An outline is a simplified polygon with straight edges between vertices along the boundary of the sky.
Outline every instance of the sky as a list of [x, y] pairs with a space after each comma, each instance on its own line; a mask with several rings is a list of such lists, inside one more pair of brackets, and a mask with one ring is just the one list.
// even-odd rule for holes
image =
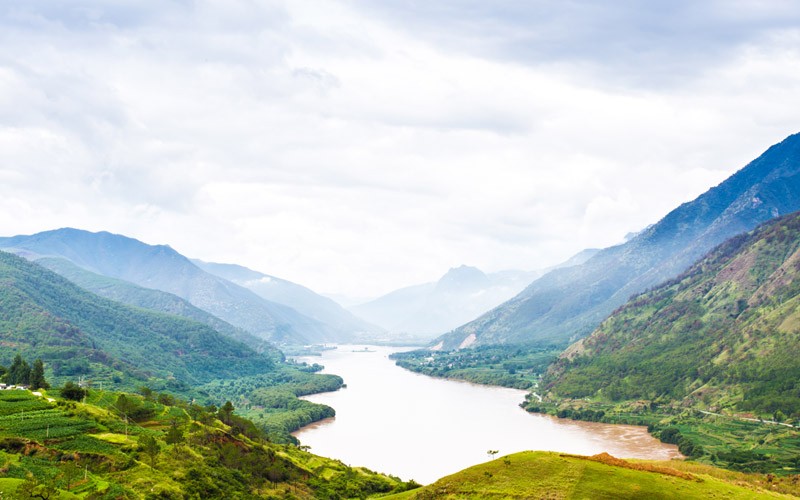
[[367, 299], [407, 285], [434, 281], [452, 267], [467, 264], [489, 272], [507, 269], [535, 270], [561, 262], [582, 249], [612, 246], [717, 184], [800, 127], [800, 4], [790, 0], [661, 1], [417, 0], [119, 0], [40, 0], [0, 3], [0, 235], [29, 234], [62, 226], [119, 233], [153, 244], [167, 244], [191, 258], [240, 264], [331, 294]]

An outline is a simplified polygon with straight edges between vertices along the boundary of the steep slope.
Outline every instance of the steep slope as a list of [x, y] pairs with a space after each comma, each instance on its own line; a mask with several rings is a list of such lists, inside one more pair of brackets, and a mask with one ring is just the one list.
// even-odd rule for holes
[[175, 294], [201, 309], [259, 337], [276, 342], [301, 343], [340, 340], [330, 328], [320, 322], [307, 317], [288, 307], [265, 300], [250, 291], [231, 282], [205, 272], [170, 247], [161, 245], [151, 246], [134, 239], [105, 232], [94, 233], [70, 228], [65, 228], [31, 235], [0, 238], [0, 248], [31, 258], [60, 257], [94, 273], [130, 282], [140, 286]]
[[290, 307], [304, 315], [325, 324], [335, 330], [344, 338], [351, 338], [355, 335], [361, 336], [380, 333], [382, 329], [357, 317], [329, 298], [322, 296], [303, 286], [241, 266], [232, 264], [209, 263], [194, 259], [191, 261], [205, 271], [225, 279], [250, 290], [266, 300]]
[[691, 202], [685, 203], [624, 244], [602, 250], [583, 265], [552, 271], [534, 282], [517, 296], [474, 321], [441, 338], [446, 348], [456, 348], [468, 337], [475, 334], [478, 344], [504, 343], [569, 342], [585, 336], [616, 308], [623, 304], [632, 294], [640, 292], [680, 273], [709, 250], [729, 237], [754, 228], [758, 223], [800, 209], [800, 134], [795, 134], [774, 146], [737, 173]]
[[36, 263], [66, 278], [81, 287], [95, 294], [117, 302], [154, 311], [182, 317], [205, 324], [226, 336], [240, 341], [258, 350], [268, 348], [267, 342], [210, 314], [194, 306], [187, 301], [173, 294], [138, 286], [129, 282], [96, 274], [82, 268], [63, 258], [46, 257], [35, 260]]
[[349, 308], [357, 315], [396, 333], [407, 333], [422, 336], [432, 337], [456, 327], [512, 297], [540, 274], [535, 272], [507, 271], [487, 275], [475, 267], [461, 266], [450, 270], [437, 282], [412, 286], [397, 290], [367, 303]]
[[252, 375], [271, 370], [274, 366], [273, 360], [256, 352], [239, 342], [225, 337], [206, 325], [185, 319], [126, 306], [92, 294], [45, 268], [8, 253], [0, 252], [0, 346], [0, 363], [7, 364], [17, 352], [42, 358], [52, 368], [56, 376], [88, 375], [102, 379], [114, 378], [116, 383], [131, 385], [149, 378], [172, 379], [181, 384], [196, 384], [219, 378]]
[[734, 237], [718, 247], [679, 277], [649, 292], [636, 297], [606, 320], [592, 335], [571, 347], [549, 373], [546, 387], [555, 395], [578, 398], [590, 396], [613, 400], [628, 400], [665, 398], [672, 401], [747, 410], [770, 415], [778, 411], [786, 415], [800, 415], [800, 329], [800, 214], [795, 213], [760, 227], [751, 233]]

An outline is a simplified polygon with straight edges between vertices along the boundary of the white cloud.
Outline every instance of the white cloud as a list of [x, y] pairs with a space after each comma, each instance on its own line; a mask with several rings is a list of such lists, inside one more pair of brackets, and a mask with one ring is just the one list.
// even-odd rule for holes
[[7, 235], [67, 226], [116, 231], [154, 243], [167, 243], [192, 257], [240, 263], [323, 291], [365, 296], [432, 279], [463, 262], [490, 271], [511, 267], [531, 269], [556, 263], [583, 248], [611, 245], [727, 177], [773, 143], [795, 131], [800, 88], [799, 13], [791, 2], [719, 4], [674, 3], [660, 7], [590, 7], [586, 3], [468, 2], [329, 2], [294, 0], [290, 2], [126, 2], [35, 2], [0, 8], [0, 233]]

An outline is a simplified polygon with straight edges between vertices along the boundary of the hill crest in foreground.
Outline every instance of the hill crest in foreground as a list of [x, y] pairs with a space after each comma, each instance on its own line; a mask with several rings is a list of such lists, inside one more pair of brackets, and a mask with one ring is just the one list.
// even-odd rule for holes
[[764, 475], [735, 473], [689, 462], [675, 461], [664, 462], [644, 461], [627, 462], [604, 454], [591, 457], [567, 455], [550, 452], [522, 452], [468, 468], [422, 488], [386, 497], [392, 499], [528, 499], [532, 498], [563, 499], [577, 498], [650, 499], [729, 499], [796, 498], [797, 486], [787, 478], [774, 478]]

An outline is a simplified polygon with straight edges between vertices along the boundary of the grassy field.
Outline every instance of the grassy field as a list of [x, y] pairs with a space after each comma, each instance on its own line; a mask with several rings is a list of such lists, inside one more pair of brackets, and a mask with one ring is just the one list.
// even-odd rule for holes
[[387, 497], [392, 499], [601, 499], [722, 499], [797, 498], [798, 486], [790, 480], [761, 475], [736, 473], [698, 464], [679, 461], [658, 462], [648, 461], [625, 462], [606, 455], [582, 457], [546, 452], [523, 452], [472, 467], [419, 489]]

